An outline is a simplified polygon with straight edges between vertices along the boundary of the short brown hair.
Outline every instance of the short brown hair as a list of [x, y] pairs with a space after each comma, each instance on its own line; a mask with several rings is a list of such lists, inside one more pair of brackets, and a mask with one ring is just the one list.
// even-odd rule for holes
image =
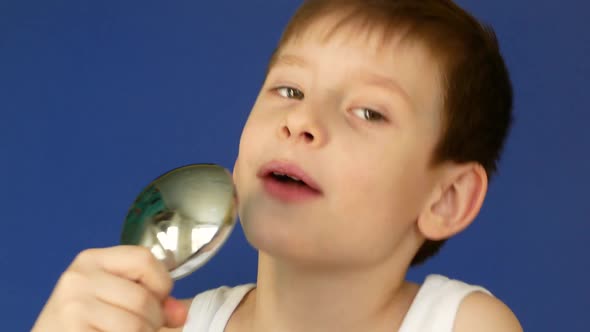
[[[480, 23], [471, 15], [449, 0], [307, 0], [299, 8], [286, 27], [270, 62], [271, 66], [282, 46], [302, 32], [312, 23], [331, 13], [342, 13], [342, 19], [333, 27], [332, 32], [345, 25], [353, 23], [371, 32], [377, 28], [382, 34], [385, 42], [394, 35], [402, 35], [403, 40], [422, 41], [440, 66], [444, 92], [443, 117], [443, 131], [432, 157], [432, 166], [447, 161], [462, 162], [477, 162], [484, 167], [490, 179], [496, 172], [497, 164], [512, 122], [512, 109], [513, 97], [509, 74], [499, 49], [498, 41], [492, 28]], [[446, 240], [436, 241], [426, 240], [411, 262], [412, 266], [418, 265], [438, 252]]]

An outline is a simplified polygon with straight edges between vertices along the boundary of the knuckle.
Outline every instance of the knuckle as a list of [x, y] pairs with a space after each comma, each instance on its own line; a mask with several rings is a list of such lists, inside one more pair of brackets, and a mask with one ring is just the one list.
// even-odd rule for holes
[[138, 259], [140, 263], [148, 265], [153, 265], [157, 263], [156, 259], [149, 249], [145, 247], [138, 247], [137, 250], [137, 259]]
[[[162, 270], [162, 264], [154, 255], [148, 248], [142, 247], [138, 247], [137, 258], [142, 266], [146, 267], [151, 271], [157, 271]], [[162, 284], [167, 290], [172, 288], [172, 280], [166, 273], [166, 277], [160, 281], [164, 284]]]
[[58, 285], [60, 288], [71, 289], [80, 289], [82, 285], [84, 285], [86, 281], [86, 277], [81, 273], [75, 270], [69, 270], [65, 271], [60, 278]]
[[172, 290], [173, 285], [173, 281], [171, 277], [167, 274], [163, 281], [162, 280], [162, 285], [164, 289], [165, 292], [168, 293]]
[[143, 247], [136, 247], [137, 251], [135, 256], [137, 260], [137, 264], [141, 266], [144, 271], [157, 281], [157, 286], [158, 292], [169, 293], [173, 286], [173, 282], [163, 265], [154, 255], [149, 248]]
[[90, 260], [94, 257], [96, 253], [96, 249], [85, 249], [77, 254], [74, 260], [74, 263], [86, 262]]

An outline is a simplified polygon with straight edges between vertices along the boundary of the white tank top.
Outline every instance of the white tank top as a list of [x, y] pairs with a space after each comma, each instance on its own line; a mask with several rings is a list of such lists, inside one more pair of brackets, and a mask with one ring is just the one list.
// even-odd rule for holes
[[[479, 286], [473, 286], [457, 280], [453, 280], [440, 275], [429, 275], [421, 286], [406, 315], [398, 332], [452, 332], [455, 318], [461, 301], [472, 292], [479, 291], [492, 295], [489, 291]], [[194, 298], [190, 307], [187, 321], [182, 332], [223, 332], [231, 315], [247, 293], [254, 288], [256, 284], [246, 284], [231, 288], [226, 286], [203, 292]]]

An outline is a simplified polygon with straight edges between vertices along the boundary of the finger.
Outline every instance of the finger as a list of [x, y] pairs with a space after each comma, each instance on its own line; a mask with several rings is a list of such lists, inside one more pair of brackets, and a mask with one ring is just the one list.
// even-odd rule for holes
[[152, 327], [148, 321], [137, 315], [120, 307], [110, 305], [101, 301], [94, 299], [88, 306], [91, 312], [89, 315], [89, 326], [103, 332], [137, 331], [140, 332], [154, 332], [158, 331]]
[[91, 276], [92, 280], [94, 296], [101, 301], [111, 305], [118, 306], [139, 316], [148, 321], [154, 329], [158, 329], [164, 325], [164, 315], [161, 302], [157, 299], [155, 295], [139, 284], [129, 280], [104, 272], [99, 272]]
[[176, 299], [172, 297], [169, 297], [164, 301], [163, 305], [166, 324], [166, 327], [173, 328], [180, 327], [184, 325], [186, 321], [188, 314], [188, 305], [183, 302]]
[[117, 246], [113, 247], [98, 249], [89, 249], [81, 252], [75, 260], [71, 268], [76, 269], [91, 270], [97, 268], [107, 272], [141, 284], [155, 294], [159, 300], [163, 300], [170, 293], [173, 284], [170, 276], [164, 264], [158, 261], [151, 252], [147, 248], [138, 246]]

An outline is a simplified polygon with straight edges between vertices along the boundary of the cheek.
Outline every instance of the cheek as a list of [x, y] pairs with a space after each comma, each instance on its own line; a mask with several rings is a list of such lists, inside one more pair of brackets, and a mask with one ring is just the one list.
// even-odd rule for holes
[[272, 125], [265, 115], [253, 109], [243, 128], [242, 133], [240, 138], [239, 151], [240, 154], [249, 156], [252, 151], [257, 149], [260, 150], [262, 144], [268, 139], [272, 129]]
[[[414, 222], [419, 213], [426, 195], [427, 188], [423, 162], [406, 156], [400, 150], [400, 153], [391, 153], [389, 158], [366, 158], [361, 162], [357, 161], [354, 167], [349, 167], [345, 170], [341, 181], [337, 181], [336, 190], [338, 199], [333, 203], [333, 207], [345, 209], [344, 214], [349, 216], [350, 223], [355, 223], [358, 228], [366, 227], [353, 220], [360, 220], [386, 232], [396, 231], [401, 227], [408, 227]], [[385, 154], [381, 152], [374, 155], [381, 156]]]
[[242, 202], [241, 198], [246, 194], [248, 183], [248, 175], [255, 171], [254, 161], [256, 157], [256, 146], [257, 146], [255, 130], [253, 130], [253, 123], [250, 116], [243, 128], [239, 144], [238, 154], [234, 163], [233, 174], [233, 180], [241, 203]]
[[240, 138], [238, 155], [235, 164], [235, 176], [239, 178], [239, 173], [243, 171], [245, 164], [251, 163], [251, 159], [255, 157], [256, 149], [259, 144], [260, 140], [260, 131], [257, 127], [255, 119], [252, 114], [251, 114], [244, 126]]
[[326, 238], [324, 243], [330, 243], [335, 251], [341, 256], [347, 257], [352, 261], [371, 263], [380, 262], [389, 257], [395, 252], [396, 248], [413, 228], [420, 209], [420, 197], [412, 187], [412, 183], [403, 176], [390, 174], [389, 176], [361, 177], [354, 178], [338, 188], [339, 195], [331, 202], [329, 215], [336, 216], [337, 220], [330, 225], [338, 229], [323, 233]]

